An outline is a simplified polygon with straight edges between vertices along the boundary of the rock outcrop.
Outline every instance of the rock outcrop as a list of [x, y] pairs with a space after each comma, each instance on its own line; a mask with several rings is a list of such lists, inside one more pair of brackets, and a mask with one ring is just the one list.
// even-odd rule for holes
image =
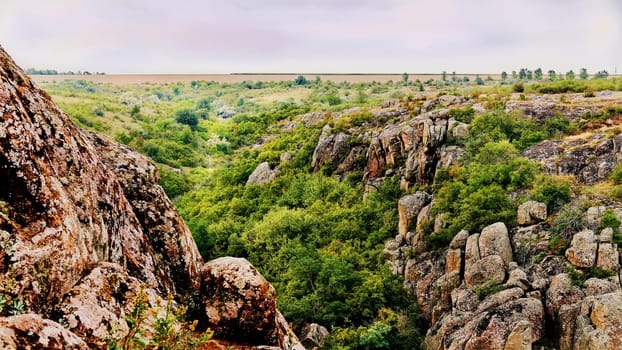
[[[612, 228], [606, 228], [598, 235], [586, 228], [573, 233], [572, 241], [563, 255], [553, 255], [547, 245], [551, 237], [546, 221], [547, 209], [543, 203], [527, 202], [518, 209], [522, 225], [508, 231], [504, 223], [495, 223], [484, 228], [481, 233], [472, 233], [462, 230], [455, 235], [447, 248], [434, 251], [428, 247], [422, 231], [409, 225], [410, 230], [385, 244], [385, 250], [395, 273], [404, 276], [404, 284], [416, 297], [424, 318], [430, 327], [425, 337], [424, 348], [437, 350], [446, 349], [532, 349], [544, 336], [560, 350], [599, 349], [618, 349], [621, 345], [619, 331], [622, 327], [619, 303], [621, 286], [616, 272], [620, 270], [618, 248], [614, 241]], [[592, 207], [586, 215], [585, 226], [599, 226], [601, 217], [608, 207]], [[613, 277], [588, 278], [596, 266]], [[412, 197], [401, 198], [402, 204], [419, 202]]]
[[563, 140], [543, 141], [522, 151], [521, 155], [531, 160], [541, 163], [546, 172], [552, 175], [574, 175], [582, 184], [592, 184], [606, 179], [620, 159], [620, 150], [622, 146], [622, 133], [608, 139], [605, 134], [595, 133], [582, 139], [570, 138]]
[[[258, 322], [252, 340], [254, 345], [282, 347], [299, 344], [274, 306], [276, 302], [274, 291], [267, 281], [262, 280], [261, 289], [267, 292], [259, 297], [270, 308], [243, 309], [240, 305], [253, 300], [256, 279], [261, 278], [256, 271], [251, 275], [225, 270], [215, 271], [203, 263], [189, 230], [158, 184], [158, 169], [145, 157], [103, 137], [80, 130], [69, 119], [23, 72], [0, 47], [0, 180], [0, 252], [3, 257], [0, 267], [0, 294], [6, 301], [15, 303], [25, 315], [6, 317], [7, 309], [0, 317], [0, 343], [9, 348], [16, 344], [24, 348], [61, 349], [105, 348], [113, 330], [122, 336], [129, 330], [125, 318], [134, 306], [138, 293], [144, 294], [148, 307], [155, 307], [170, 294], [176, 303], [186, 304], [188, 296], [203, 292], [198, 310], [209, 310], [200, 315], [198, 330], [210, 326], [220, 329], [222, 334], [240, 342], [247, 340], [232, 328], [240, 325], [215, 322], [207, 301], [217, 300], [218, 284], [233, 278], [238, 298], [235, 306], [248, 322]], [[224, 312], [234, 312], [228, 304]]]
[[250, 175], [246, 183], [248, 185], [260, 185], [265, 184], [273, 180], [277, 175], [279, 171], [278, 167], [272, 170], [268, 162], [261, 162]]

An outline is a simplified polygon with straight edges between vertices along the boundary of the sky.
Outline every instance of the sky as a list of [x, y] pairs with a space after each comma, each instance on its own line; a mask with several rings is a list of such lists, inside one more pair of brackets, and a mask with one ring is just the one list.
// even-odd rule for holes
[[101, 71], [108, 73], [239, 73], [243, 72], [340, 73], [438, 73], [442, 71], [462, 73], [497, 73], [525, 68], [562, 71], [586, 68], [591, 72], [606, 69], [611, 73], [622, 72], [622, 0], [0, 0], [0, 43], [23, 68]]

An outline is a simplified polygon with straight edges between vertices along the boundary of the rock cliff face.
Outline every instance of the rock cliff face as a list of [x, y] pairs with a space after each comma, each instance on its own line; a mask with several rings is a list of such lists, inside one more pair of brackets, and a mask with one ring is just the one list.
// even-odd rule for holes
[[[158, 184], [157, 168], [148, 159], [129, 149], [105, 138], [79, 130], [44, 92], [36, 86], [0, 47], [0, 256], [0, 295], [8, 302], [15, 303], [24, 315], [7, 317], [7, 307], [0, 311], [0, 344], [7, 348], [72, 348], [76, 349], [105, 348], [112, 328], [121, 333], [129, 331], [124, 317], [133, 306], [136, 295], [143, 289], [149, 305], [156, 305], [171, 294], [178, 303], [187, 303], [193, 295], [198, 295], [199, 330], [210, 326], [236, 342], [282, 347], [299, 344], [276, 309], [274, 289], [246, 261], [235, 261], [236, 269], [220, 269], [211, 264], [204, 265], [189, 230]], [[232, 296], [219, 288], [219, 283], [234, 278], [238, 302], [226, 306], [226, 313], [239, 316], [225, 322], [207, 305]], [[261, 322], [251, 335], [238, 333], [239, 322]], [[253, 294], [254, 308], [242, 310]], [[253, 270], [252, 275], [238, 273]]]
[[[610, 227], [596, 232], [589, 228], [596, 226], [605, 211], [605, 207], [593, 207], [588, 209], [583, 220], [584, 229], [573, 233], [571, 242], [564, 255], [553, 255], [547, 244], [551, 236], [546, 223], [546, 205], [536, 202], [527, 202], [518, 209], [521, 219], [519, 226], [509, 231], [503, 223], [496, 223], [485, 228], [479, 233], [459, 232], [447, 248], [436, 250], [429, 249], [420, 230], [403, 224], [425, 210], [421, 202], [412, 199], [426, 197], [419, 192], [402, 198], [398, 206], [401, 227], [411, 227], [407, 233], [401, 232], [384, 247], [394, 272], [405, 277], [405, 286], [415, 294], [424, 317], [430, 326], [425, 339], [426, 349], [543, 349], [543, 336], [559, 350], [598, 349], [619, 349], [622, 332], [622, 315], [620, 305], [620, 257], [618, 245], [612, 240], [613, 232]], [[610, 277], [589, 277], [595, 268], [611, 271]], [[577, 271], [588, 279], [583, 282], [577, 281]], [[613, 209], [620, 217], [620, 208]]]

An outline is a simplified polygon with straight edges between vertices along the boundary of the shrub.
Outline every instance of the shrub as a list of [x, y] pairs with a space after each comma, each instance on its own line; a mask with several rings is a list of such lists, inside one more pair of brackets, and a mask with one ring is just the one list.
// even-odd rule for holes
[[622, 164], [620, 164], [616, 166], [612, 172], [611, 171], [610, 177], [614, 183], [614, 184], [618, 185], [622, 184]]
[[479, 286], [474, 289], [474, 291], [480, 301], [484, 300], [487, 296], [495, 294], [506, 289], [504, 285], [503, 284], [491, 283], [486, 283], [484, 284]]
[[191, 110], [187, 109], [183, 109], [176, 112], [176, 121], [181, 124], [189, 125], [192, 129], [198, 125], [199, 119], [195, 112]]
[[541, 177], [536, 183], [531, 193], [534, 199], [534, 200], [545, 203], [547, 205], [547, 209], [549, 213], [559, 210], [562, 206], [570, 201], [571, 197], [571, 191], [570, 184], [566, 181], [547, 176], [545, 177]]
[[524, 86], [523, 82], [518, 82], [513, 85], [513, 91], [519, 93], [523, 93], [525, 89]]
[[[584, 205], [574, 205], [571, 203], [566, 205], [560, 210], [551, 227], [551, 233], [559, 238], [557, 239], [562, 241], [555, 246], [561, 246], [562, 243], [567, 246], [570, 242], [574, 234], [584, 228], [583, 215], [588, 208]], [[549, 242], [550, 246], [553, 243]]]

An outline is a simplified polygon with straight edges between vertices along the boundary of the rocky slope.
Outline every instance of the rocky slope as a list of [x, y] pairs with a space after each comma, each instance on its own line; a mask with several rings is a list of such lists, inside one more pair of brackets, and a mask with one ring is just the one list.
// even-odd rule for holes
[[[498, 222], [478, 232], [460, 231], [446, 248], [435, 249], [426, 241], [423, 223], [430, 222], [435, 233], [443, 228], [443, 217], [431, 215], [433, 197], [430, 193], [419, 191], [400, 199], [398, 204], [399, 218], [398, 235], [386, 244], [385, 251], [394, 273], [404, 276], [406, 288], [412, 291], [429, 326], [424, 345], [428, 349], [562, 349], [619, 349], [622, 336], [621, 282], [619, 276], [621, 251], [612, 238], [612, 229], [599, 229], [601, 219], [607, 208], [612, 209], [622, 219], [622, 209], [614, 202], [605, 200], [609, 206], [592, 206], [580, 217], [581, 227], [569, 233], [571, 239], [569, 247], [560, 253], [551, 251], [551, 223], [545, 203], [529, 201], [518, 207], [517, 226], [509, 230], [505, 223]], [[464, 152], [455, 141], [469, 136], [469, 125], [456, 120], [452, 111], [472, 107], [476, 115], [486, 112], [485, 106], [472, 100], [451, 96], [404, 103], [396, 101], [370, 111], [373, 121], [344, 129], [325, 126], [313, 155], [313, 166], [316, 171], [328, 167], [341, 176], [353, 171], [363, 172], [369, 191], [373, 191], [386, 177], [399, 176], [403, 189], [432, 183], [437, 170], [460, 160]], [[614, 126], [617, 120], [605, 119], [600, 123], [607, 128], [598, 129], [598, 125], [585, 124], [594, 130], [561, 139], [544, 141], [522, 151], [521, 156], [540, 163], [547, 174], [567, 176], [583, 186], [604, 181], [622, 157], [622, 133]], [[588, 99], [578, 94], [543, 96], [511, 96], [505, 104], [507, 112], [521, 113], [541, 124], [548, 118], [560, 115], [575, 120], [600, 113], [610, 105], [622, 103], [620, 92], [601, 92]], [[611, 277], [605, 277], [592, 271], [609, 270]], [[338, 117], [345, 118], [361, 111], [354, 109]], [[593, 278], [577, 282], [576, 273]], [[579, 207], [582, 198], [575, 198], [574, 205]]]
[[301, 347], [276, 308], [276, 296], [273, 287], [244, 259], [221, 259], [204, 264], [188, 229], [158, 184], [157, 168], [146, 158], [127, 148], [100, 136], [79, 130], [69, 119], [16, 65], [4, 50], [0, 48], [0, 255], [0, 295], [4, 301], [0, 318], [0, 348], [70, 349], [106, 348], [111, 338], [123, 338], [130, 329], [126, 317], [135, 306], [137, 295], [145, 295], [149, 307], [157, 308], [169, 294], [178, 305], [188, 305], [190, 314], [197, 318], [199, 331], [210, 327], [217, 331], [217, 336], [254, 346], [261, 345], [277, 348]]

